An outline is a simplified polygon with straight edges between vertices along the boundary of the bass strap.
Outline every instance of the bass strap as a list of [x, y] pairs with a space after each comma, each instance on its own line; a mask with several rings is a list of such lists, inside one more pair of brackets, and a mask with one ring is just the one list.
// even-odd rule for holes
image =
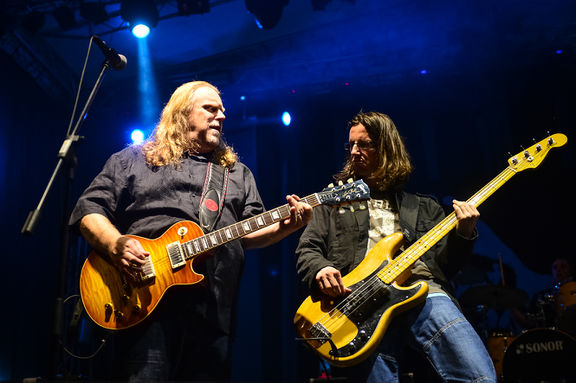
[[418, 216], [419, 206], [419, 199], [418, 195], [409, 193], [404, 193], [402, 199], [400, 209], [400, 217], [399, 223], [402, 229], [403, 234], [408, 244], [413, 243], [416, 239], [416, 224]]
[[217, 221], [221, 214], [226, 194], [228, 181], [229, 169], [225, 167], [209, 161], [207, 168], [203, 190], [200, 202], [199, 217], [199, 222], [202, 229], [205, 233], [212, 231]]

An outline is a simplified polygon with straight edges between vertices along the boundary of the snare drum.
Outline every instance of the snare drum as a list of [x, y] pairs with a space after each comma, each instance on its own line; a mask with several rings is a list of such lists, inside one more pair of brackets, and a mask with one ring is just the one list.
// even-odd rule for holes
[[565, 332], [549, 329], [533, 329], [525, 332], [515, 338], [506, 349], [503, 362], [503, 374], [504, 382], [537, 382], [555, 380], [569, 382], [573, 382], [575, 374], [576, 348], [576, 340]]

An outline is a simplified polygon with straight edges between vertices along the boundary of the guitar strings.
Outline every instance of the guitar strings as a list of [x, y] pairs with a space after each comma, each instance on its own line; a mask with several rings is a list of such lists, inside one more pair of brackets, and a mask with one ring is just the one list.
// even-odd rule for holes
[[[354, 313], [361, 305], [377, 293], [379, 289], [373, 289], [374, 285], [381, 281], [389, 285], [401, 274], [420, 257], [423, 252], [419, 253], [415, 249], [423, 250], [434, 245], [452, 229], [455, 225], [455, 213], [452, 212], [428, 233], [416, 242], [398, 257], [389, 262], [384, 268], [373, 276], [369, 278], [367, 282], [344, 299], [318, 321], [326, 330], [331, 332], [332, 326], [328, 322], [333, 322], [334, 326], [344, 316], [348, 317], [349, 315]], [[508, 167], [478, 192], [471, 197], [468, 201], [475, 206], [478, 206], [503, 184], [515, 174], [514, 170]], [[366, 297], [362, 297], [369, 288], [372, 293]], [[364, 298], [360, 303], [354, 301]], [[336, 309], [339, 314], [334, 316]], [[390, 278], [384, 278], [385, 273]], [[349, 310], [349, 306], [354, 307]], [[417, 256], [412, 259], [415, 254]]]
[[[418, 254], [415, 250], [418, 248], [426, 248], [431, 243], [436, 243], [438, 240], [432, 241], [435, 233], [431, 232], [423, 237], [412, 245], [407, 250], [391, 261], [381, 270], [367, 280], [360, 288], [356, 290], [338, 304], [323, 317], [319, 321], [327, 330], [333, 327], [328, 324], [329, 321], [336, 322], [344, 316], [348, 316], [353, 313], [365, 302], [374, 296], [379, 291], [376, 285], [383, 282], [389, 285], [412, 264], [414, 263], [417, 258], [412, 259], [414, 254]], [[435, 227], [432, 231], [439, 231], [445, 227], [453, 225], [453, 219], [454, 213], [452, 217], [448, 216]], [[357, 302], [355, 301], [364, 298], [363, 301]], [[333, 314], [338, 309], [338, 315]]]
[[[215, 231], [192, 239], [180, 244], [184, 248], [183, 252], [185, 261], [203, 253], [211, 250], [219, 246], [232, 241], [250, 233], [286, 218], [290, 215], [290, 209], [288, 203], [272, 210], [264, 212], [258, 215], [245, 220]], [[147, 267], [149, 271], [152, 271], [154, 266], [163, 267], [171, 264], [169, 255], [165, 253], [165, 256], [155, 261], [150, 266], [150, 261], [146, 263], [143, 267]], [[202, 249], [198, 251], [190, 244], [194, 241], [198, 241], [211, 235], [217, 236], [219, 240], [218, 244], [214, 245], [213, 242], [207, 239], [206, 243], [208, 247], [198, 246]], [[300, 199], [314, 207], [320, 203], [316, 194], [314, 194]], [[244, 230], [244, 224], [253, 221], [257, 221], [258, 218], [263, 218], [265, 225], [262, 226], [252, 223], [248, 231]], [[235, 238], [229, 239], [225, 233], [226, 228], [235, 232]], [[273, 217], [274, 211], [278, 211], [280, 215], [278, 219]], [[257, 229], [252, 229], [255, 225]]]
[[[184, 259], [187, 260], [236, 239], [287, 218], [290, 214], [290, 208], [288, 203], [272, 210], [264, 212], [258, 215], [226, 227], [190, 240], [181, 244], [184, 249]], [[154, 266], [165, 267], [170, 261], [170, 255], [157, 260], [151, 263], [151, 257], [144, 266], [148, 272], [154, 270]], [[320, 205], [319, 193], [315, 193], [300, 199], [304, 202], [313, 207]], [[191, 243], [207, 237], [211, 235], [219, 237], [219, 243], [215, 244], [208, 240], [204, 243], [208, 246], [198, 246], [194, 247]], [[358, 192], [356, 188], [350, 187], [356, 183], [343, 187], [348, 197], [356, 191], [357, 196], [348, 200], [350, 201], [358, 199], [362, 194]], [[231, 230], [235, 231], [234, 238], [229, 237], [224, 231]], [[250, 229], [246, 232], [244, 225], [251, 222], [257, 222], [249, 225]], [[261, 217], [264, 221], [264, 225], [260, 226], [257, 221]], [[279, 218], [275, 218], [273, 215], [275, 211], [280, 213]], [[326, 194], [329, 192], [319, 192]], [[252, 229], [255, 225], [257, 229]], [[200, 251], [195, 249], [200, 248]], [[349, 199], [345, 197], [342, 199]], [[146, 275], [145, 273], [141, 278]]]

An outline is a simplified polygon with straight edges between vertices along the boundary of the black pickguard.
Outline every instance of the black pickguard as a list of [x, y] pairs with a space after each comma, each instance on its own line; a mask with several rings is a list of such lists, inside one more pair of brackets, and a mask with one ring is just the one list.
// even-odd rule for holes
[[348, 287], [353, 291], [347, 297], [335, 303], [339, 310], [352, 322], [357, 326], [358, 330], [356, 337], [345, 346], [335, 350], [333, 349], [329, 352], [332, 357], [346, 357], [354, 354], [364, 347], [373, 336], [378, 327], [381, 318], [387, 311], [397, 309], [392, 307], [415, 296], [423, 286], [418, 285], [411, 289], [403, 290], [398, 289], [391, 285], [385, 283], [375, 276], [379, 270], [376, 270], [368, 277]]

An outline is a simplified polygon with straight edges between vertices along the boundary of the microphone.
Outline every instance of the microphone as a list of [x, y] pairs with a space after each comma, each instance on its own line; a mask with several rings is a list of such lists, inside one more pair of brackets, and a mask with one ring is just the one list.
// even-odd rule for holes
[[106, 59], [110, 64], [113, 69], [117, 70], [121, 70], [125, 68], [127, 64], [127, 60], [126, 57], [107, 45], [99, 36], [93, 34], [92, 38], [94, 42], [100, 49], [104, 55]]

